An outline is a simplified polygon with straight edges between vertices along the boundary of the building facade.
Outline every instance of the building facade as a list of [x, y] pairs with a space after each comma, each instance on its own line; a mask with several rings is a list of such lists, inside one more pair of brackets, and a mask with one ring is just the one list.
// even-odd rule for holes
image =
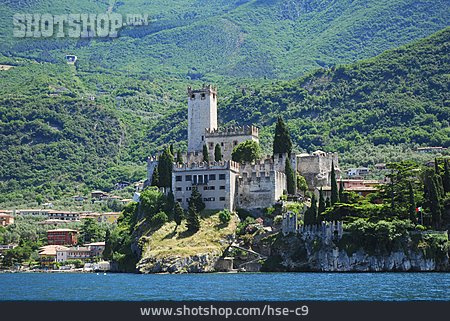
[[77, 243], [77, 237], [78, 231], [71, 229], [54, 229], [56, 230], [51, 230], [47, 231], [47, 237], [49, 246], [50, 245], [73, 245]]

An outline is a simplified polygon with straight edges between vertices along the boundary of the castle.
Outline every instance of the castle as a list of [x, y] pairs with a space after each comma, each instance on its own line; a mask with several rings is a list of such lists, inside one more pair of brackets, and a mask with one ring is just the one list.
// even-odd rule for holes
[[[172, 190], [176, 201], [180, 202], [183, 208], [187, 208], [192, 189], [195, 185], [201, 194], [207, 209], [214, 210], [227, 209], [231, 211], [241, 208], [248, 210], [259, 210], [271, 206], [280, 199], [286, 189], [285, 160], [289, 157], [292, 167], [305, 177], [310, 188], [329, 185], [332, 161], [339, 172], [337, 154], [318, 151], [312, 154], [280, 154], [267, 156], [251, 164], [242, 164], [232, 161], [232, 152], [237, 145], [248, 140], [252, 140], [259, 143], [259, 129], [254, 126], [243, 126], [223, 128], [218, 128], [217, 113], [217, 89], [210, 85], [195, 90], [188, 86], [188, 148], [187, 153], [183, 155], [183, 164], [174, 164], [172, 174]], [[221, 146], [222, 160], [218, 162], [203, 162], [203, 145], [207, 146], [210, 160], [214, 160], [214, 150], [216, 145]], [[148, 179], [150, 182], [158, 160], [153, 156], [148, 158], [147, 171]]]

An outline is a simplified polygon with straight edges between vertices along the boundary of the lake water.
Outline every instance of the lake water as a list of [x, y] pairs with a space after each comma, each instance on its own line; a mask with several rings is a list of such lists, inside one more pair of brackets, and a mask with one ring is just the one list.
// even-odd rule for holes
[[153, 275], [100, 273], [84, 274], [40, 273], [17, 273], [13, 274], [0, 274], [0, 300], [59, 300], [70, 301], [79, 300], [83, 301], [100, 300], [146, 301], [159, 300], [198, 300], [231, 301], [254, 300], [378, 300], [389, 301], [420, 300], [450, 300], [450, 273], [271, 273], [213, 274]]

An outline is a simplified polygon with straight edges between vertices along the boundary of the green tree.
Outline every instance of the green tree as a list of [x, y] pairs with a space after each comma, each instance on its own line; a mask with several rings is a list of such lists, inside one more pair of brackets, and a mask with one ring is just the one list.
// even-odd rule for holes
[[339, 198], [340, 202], [345, 203], [347, 202], [345, 194], [344, 184], [342, 180], [340, 180], [339, 187]]
[[166, 148], [161, 155], [160, 155], [158, 164], [159, 182], [159, 187], [167, 188], [171, 189], [172, 183], [172, 173], [173, 165], [174, 161], [173, 156], [170, 151], [170, 148]]
[[225, 209], [219, 212], [219, 218], [222, 224], [224, 224], [228, 223], [231, 219], [231, 214], [229, 210]]
[[175, 154], [174, 151], [174, 147], [172, 143], [171, 145], [170, 143], [169, 150], [172, 156], [176, 155]]
[[176, 202], [174, 208], [174, 220], [177, 226], [179, 226], [181, 223], [184, 217], [184, 211], [180, 203], [178, 202]]
[[140, 200], [139, 204], [138, 213], [139, 218], [146, 217], [151, 219], [155, 215], [160, 212], [164, 210], [167, 201], [163, 193], [160, 192], [158, 188], [152, 187], [148, 187], [140, 194]]
[[278, 117], [277, 122], [275, 129], [274, 141], [273, 142], [273, 152], [274, 156], [276, 154], [287, 153], [290, 155], [292, 151], [292, 143], [288, 129], [286, 125], [281, 117]]
[[306, 210], [304, 220], [304, 224], [307, 225], [314, 225], [317, 223], [318, 219], [317, 213], [318, 215], [317, 200], [315, 194], [313, 194], [311, 200], [311, 206]]
[[197, 212], [200, 212], [204, 210], [205, 208], [205, 203], [203, 202], [201, 193], [198, 190], [196, 186], [194, 186], [193, 188], [192, 186], [192, 191], [191, 196], [189, 200], [189, 206], [192, 204], [195, 208]]
[[326, 208], [330, 208], [331, 206], [331, 201], [329, 197], [327, 197], [325, 202], [326, 206]]
[[445, 159], [444, 164], [444, 172], [442, 178], [443, 186], [445, 194], [450, 192], [450, 169], [449, 160], [447, 159]]
[[191, 202], [189, 205], [186, 225], [189, 232], [197, 232], [200, 228], [200, 218], [194, 202]]
[[326, 205], [325, 201], [322, 187], [321, 186], [319, 193], [319, 200], [318, 215], [322, 214], [324, 211], [325, 213]]
[[105, 248], [103, 252], [103, 257], [105, 260], [109, 260], [112, 259], [112, 244], [111, 233], [109, 229], [106, 230], [105, 239]]
[[215, 161], [218, 162], [222, 160], [222, 155], [221, 146], [218, 144], [215, 145], [214, 155]]
[[427, 169], [424, 174], [424, 186], [426, 202], [431, 212], [433, 225], [435, 229], [439, 229], [441, 225], [442, 215], [440, 195], [437, 176], [433, 170]]
[[35, 199], [39, 206], [43, 203], [44, 199], [42, 195], [38, 194]]
[[151, 180], [151, 186], [154, 186], [159, 187], [159, 177], [158, 166], [156, 166], [153, 171], [152, 177]]
[[246, 162], [251, 162], [256, 160], [260, 158], [261, 151], [260, 148], [259, 144], [256, 142], [251, 140], [247, 140], [247, 141], [241, 143], [236, 146], [233, 150], [232, 155], [232, 159], [233, 161], [241, 163]]
[[412, 183], [410, 181], [409, 188], [409, 217], [412, 222], [415, 223], [417, 222], [416, 217], [416, 205], [414, 192]]
[[164, 212], [167, 214], [169, 218], [172, 218], [173, 216], [174, 208], [175, 204], [174, 195], [172, 191], [168, 191], [170, 192], [167, 195], [165, 204], [164, 208]]
[[101, 241], [102, 239], [101, 231], [100, 227], [98, 223], [95, 219], [91, 218], [87, 218], [82, 221], [84, 222], [83, 223], [81, 229], [81, 239], [84, 243], [88, 243], [92, 242]]
[[434, 161], [435, 170], [435, 174], [440, 175], [440, 173], [439, 162], [437, 158], [435, 158]]
[[339, 202], [339, 198], [337, 182], [336, 177], [335, 169], [334, 165], [334, 161], [332, 161], [331, 172], [331, 204], [333, 205], [338, 202]]
[[297, 176], [297, 189], [301, 191], [302, 191], [303, 195], [305, 195], [305, 194], [308, 189], [308, 186], [305, 177], [297, 173], [296, 178]]
[[206, 144], [204, 144], [203, 147], [203, 161], [205, 162], [209, 162], [209, 154], [208, 149]]
[[295, 195], [296, 193], [296, 178], [295, 173], [293, 169], [289, 158], [286, 158], [285, 163], [285, 170], [287, 185], [287, 191], [289, 195]]
[[179, 149], [177, 152], [177, 156], [176, 161], [178, 164], [183, 164], [183, 160], [181, 151]]
[[168, 222], [168, 217], [166, 213], [164, 212], [159, 212], [151, 218], [150, 223], [151, 226], [155, 228], [159, 228], [167, 222]]

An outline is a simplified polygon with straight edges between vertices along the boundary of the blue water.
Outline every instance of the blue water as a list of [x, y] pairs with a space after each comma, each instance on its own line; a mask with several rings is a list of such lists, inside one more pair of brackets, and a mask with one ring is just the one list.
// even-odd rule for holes
[[62, 300], [67, 301], [80, 300], [84, 301], [99, 300], [147, 301], [156, 300], [219, 300], [223, 301], [260, 300], [374, 300], [393, 301], [416, 300], [450, 300], [450, 273], [314, 273], [266, 273], [244, 274], [196, 274], [174, 275], [105, 274], [85, 274], [31, 273], [17, 274], [0, 274], [0, 300]]

